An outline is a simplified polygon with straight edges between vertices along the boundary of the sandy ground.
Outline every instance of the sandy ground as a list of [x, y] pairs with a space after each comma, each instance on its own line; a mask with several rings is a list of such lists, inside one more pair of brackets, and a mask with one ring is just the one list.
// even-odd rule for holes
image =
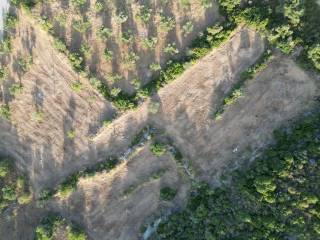
[[[0, 150], [5, 151], [17, 159], [18, 165], [29, 173], [32, 185], [36, 192], [47, 186], [53, 186], [75, 171], [104, 159], [108, 156], [125, 152], [136, 134], [147, 124], [152, 124], [164, 130], [175, 142], [186, 159], [191, 162], [199, 178], [206, 180], [214, 185], [218, 184], [219, 176], [253, 159], [265, 147], [272, 142], [272, 131], [311, 108], [318, 90], [318, 79], [309, 77], [293, 61], [278, 55], [265, 70], [245, 86], [244, 97], [226, 111], [220, 121], [213, 120], [213, 114], [227, 92], [239, 78], [239, 74], [256, 61], [264, 50], [264, 42], [258, 33], [243, 27], [225, 44], [188, 69], [180, 78], [163, 88], [152, 100], [161, 104], [157, 114], [149, 113], [149, 101], [145, 102], [138, 110], [126, 113], [113, 122], [109, 127], [101, 129], [93, 139], [89, 141], [90, 126], [97, 128], [102, 114], [108, 114], [111, 110], [110, 104], [104, 101], [87, 83], [87, 79], [80, 79], [87, 90], [75, 94], [68, 85], [78, 78], [68, 66], [67, 61], [50, 47], [50, 39], [41, 31], [35, 28], [27, 27], [23, 23], [19, 31], [22, 41], [31, 34], [36, 41], [32, 48], [35, 58], [35, 63], [29, 72], [20, 78], [24, 86], [23, 93], [10, 102], [13, 109], [13, 125], [0, 120]], [[120, 239], [137, 239], [139, 225], [143, 223], [163, 209], [170, 209], [182, 202], [188, 185], [170, 156], [165, 155], [159, 159], [154, 157], [146, 146], [134, 157], [111, 172], [98, 174], [92, 179], [81, 179], [78, 191], [67, 200], [56, 200], [50, 204], [50, 208], [59, 211], [63, 216], [83, 224], [91, 239], [99, 240]], [[8, 220], [0, 224], [0, 234], [5, 235], [7, 239], [34, 239], [31, 235], [32, 224], [23, 224], [24, 221], [30, 223], [35, 221], [31, 210], [18, 215], [20, 224], [8, 229]], [[165, 184], [178, 187], [180, 193], [175, 202], [164, 206], [159, 199], [159, 188]], [[45, 120], [42, 124], [30, 122], [30, 114], [38, 104], [34, 92], [40, 90], [44, 98], [40, 105], [45, 115]], [[143, 182], [139, 188], [125, 198], [121, 198], [121, 194], [131, 183]], [[159, 180], [145, 181], [153, 172], [162, 168], [169, 169]], [[76, 130], [76, 138], [72, 140], [68, 139], [65, 133], [71, 126]], [[58, 98], [53, 89], [55, 81], [59, 82], [61, 91]], [[97, 98], [93, 103], [87, 99], [93, 95]], [[51, 72], [53, 63], [56, 74]], [[17, 42], [17, 47], [24, 43]]]

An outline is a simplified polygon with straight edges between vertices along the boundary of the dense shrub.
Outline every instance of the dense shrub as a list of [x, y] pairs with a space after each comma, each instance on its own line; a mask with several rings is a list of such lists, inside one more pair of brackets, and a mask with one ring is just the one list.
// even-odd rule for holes
[[15, 204], [19, 204], [21, 205], [30, 203], [32, 199], [32, 195], [27, 184], [27, 179], [19, 174], [15, 168], [10, 160], [6, 159], [0, 159], [0, 215], [8, 206]]
[[166, 145], [158, 142], [156, 142], [150, 145], [150, 150], [154, 155], [160, 157], [158, 156], [162, 156], [165, 153], [167, 149]]
[[178, 191], [170, 187], [164, 187], [160, 189], [160, 199], [164, 201], [172, 201], [176, 195], [177, 192]]
[[319, 160], [320, 154], [319, 149], [320, 145], [319, 130], [320, 113], [295, 123], [290, 130], [286, 129], [274, 133], [278, 143], [265, 151], [263, 155], [252, 164], [249, 168], [234, 172], [232, 175], [234, 179], [231, 184], [214, 189], [205, 184], [199, 184], [194, 190], [185, 210], [171, 215], [168, 220], [160, 224], [154, 239], [196, 239], [200, 240], [211, 239], [285, 239], [293, 236], [297, 239], [320, 239], [319, 202], [320, 193], [319, 182], [320, 177]]
[[316, 45], [316, 46], [311, 48], [308, 52], [308, 56], [309, 58], [317, 69], [320, 70], [320, 44]]
[[35, 240], [48, 240], [57, 239], [54, 236], [58, 229], [65, 231], [65, 234], [67, 238], [64, 240], [86, 240], [87, 238], [86, 234], [76, 225], [71, 222], [69, 222], [65, 219], [58, 215], [53, 213], [50, 213], [47, 217], [43, 218], [38, 226], [37, 226], [35, 235]]

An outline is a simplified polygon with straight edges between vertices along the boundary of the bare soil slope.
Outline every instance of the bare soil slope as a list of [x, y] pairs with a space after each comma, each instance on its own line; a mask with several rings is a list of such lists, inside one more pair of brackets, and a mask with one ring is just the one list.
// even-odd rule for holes
[[[87, 81], [74, 73], [67, 60], [52, 47], [52, 41], [44, 31], [40, 30], [28, 16], [21, 14], [16, 37], [13, 42], [14, 52], [11, 59], [6, 59], [10, 68], [10, 79], [4, 87], [2, 101], [9, 102], [12, 110], [11, 123], [0, 119], [0, 148], [3, 153], [13, 156], [17, 161], [17, 165], [27, 171], [34, 189], [38, 191], [48, 184], [55, 184], [57, 179], [67, 176], [63, 171], [75, 171], [78, 163], [90, 162], [90, 156], [83, 153], [90, 150], [90, 136], [96, 133], [97, 129], [101, 127], [103, 120], [114, 112], [113, 107], [93, 89]], [[33, 63], [30, 70], [25, 74], [19, 70], [16, 59], [28, 57], [33, 55]], [[21, 83], [23, 87], [22, 91], [13, 98], [8, 89], [15, 83]], [[76, 82], [82, 82], [82, 90], [78, 92], [71, 89]], [[75, 133], [75, 138], [68, 137], [68, 133]], [[55, 179], [50, 178], [54, 175]]]
[[[0, 120], [0, 149], [17, 158], [19, 165], [28, 171], [33, 185], [37, 191], [46, 186], [53, 186], [75, 171], [103, 160], [108, 156], [121, 154], [127, 151], [135, 135], [144, 127], [149, 124], [164, 130], [174, 141], [184, 156], [196, 171], [196, 176], [218, 185], [219, 176], [226, 171], [245, 163], [255, 157], [261, 149], [272, 142], [272, 131], [312, 106], [318, 90], [318, 82], [300, 69], [292, 60], [279, 56], [260, 74], [245, 85], [245, 95], [235, 104], [226, 110], [221, 121], [213, 121], [213, 114], [230, 88], [239, 78], [240, 73], [256, 62], [265, 49], [264, 41], [258, 33], [247, 28], [240, 28], [226, 44], [211, 53], [192, 66], [178, 79], [165, 87], [135, 111], [129, 111], [98, 132], [96, 136], [89, 141], [91, 127], [97, 128], [102, 115], [112, 112], [112, 107], [99, 96], [87, 83], [85, 79], [80, 79], [87, 88], [77, 93], [71, 90], [70, 83], [77, 80], [77, 76], [69, 67], [65, 59], [50, 48], [50, 40], [42, 31], [29, 27], [22, 22], [20, 29], [21, 39], [30, 39], [30, 33], [33, 33], [35, 62], [29, 73], [14, 79], [21, 79], [24, 89], [11, 103], [14, 107], [12, 125]], [[62, 215], [83, 224], [91, 239], [137, 239], [140, 224], [146, 222], [161, 210], [167, 210], [180, 205], [189, 183], [168, 154], [156, 159], [145, 146], [127, 162], [121, 164], [111, 172], [98, 174], [93, 178], [81, 179], [76, 192], [66, 199], [55, 198], [50, 204], [48, 208], [59, 211]], [[159, 188], [165, 185], [176, 186], [180, 192], [174, 202], [164, 205], [159, 199]], [[22, 225], [15, 228], [15, 235], [5, 231], [5, 224], [0, 224], [0, 233], [6, 233], [9, 240], [13, 236], [25, 239], [32, 239]], [[44, 111], [45, 119], [42, 123], [30, 121], [30, 115], [38, 105]], [[163, 167], [168, 170], [159, 178], [150, 180], [150, 176]], [[61, 95], [55, 95], [54, 81], [60, 82]], [[71, 129], [75, 129], [76, 137], [72, 140], [65, 134]], [[160, 105], [157, 113], [150, 112], [150, 107], [156, 102]], [[132, 184], [139, 185], [129, 194], [123, 194]], [[24, 221], [30, 222], [31, 215], [24, 215]], [[94, 103], [88, 100], [92, 96], [96, 97]], [[37, 96], [42, 96], [40, 103]], [[18, 45], [24, 44], [15, 40]]]

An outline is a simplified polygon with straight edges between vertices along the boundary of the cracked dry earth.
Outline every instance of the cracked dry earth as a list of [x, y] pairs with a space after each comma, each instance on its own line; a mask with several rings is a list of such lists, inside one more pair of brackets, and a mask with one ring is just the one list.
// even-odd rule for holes
[[[11, 124], [0, 120], [0, 150], [16, 158], [19, 167], [29, 174], [32, 187], [37, 195], [44, 187], [54, 187], [72, 173], [103, 160], [108, 156], [121, 154], [127, 151], [134, 136], [147, 125], [152, 125], [166, 133], [172, 140], [195, 171], [195, 178], [208, 181], [214, 186], [219, 184], [219, 177], [238, 167], [251, 161], [268, 145], [272, 142], [272, 131], [312, 108], [318, 89], [318, 80], [304, 72], [291, 59], [277, 54], [266, 68], [253, 79], [246, 83], [243, 97], [224, 112], [222, 120], [218, 121], [213, 120], [213, 114], [227, 93], [243, 71], [256, 62], [265, 49], [264, 40], [258, 33], [245, 27], [239, 28], [225, 44], [212, 52], [192, 66], [179, 78], [166, 86], [135, 110], [124, 113], [108, 126], [100, 129], [102, 120], [115, 111], [110, 103], [105, 101], [89, 84], [86, 79], [80, 78], [73, 72], [66, 59], [52, 48], [51, 40], [45, 33], [29, 24], [22, 22], [19, 28], [21, 41], [16, 40], [15, 45], [33, 52], [36, 60], [29, 73], [22, 76], [13, 76], [21, 81], [24, 86], [24, 92], [12, 101], [14, 111]], [[47, 204], [44, 210], [37, 208], [35, 203], [18, 210], [16, 219], [4, 218], [0, 220], [0, 236], [6, 236], [6, 239], [33, 239], [33, 232], [39, 220], [47, 210], [52, 210], [83, 226], [90, 239], [101, 240], [118, 239], [125, 240], [138, 239], [140, 225], [150, 222], [162, 213], [182, 207], [187, 197], [190, 184], [189, 178], [168, 153], [158, 158], [150, 153], [148, 142], [110, 172], [96, 174], [93, 178], [81, 179], [75, 192], [65, 199], [56, 197]], [[167, 185], [176, 187], [179, 193], [172, 203], [162, 203], [159, 198], [159, 189]], [[46, 121], [39, 123], [29, 121], [30, 112], [37, 108], [42, 108]], [[79, 79], [85, 85], [85, 89], [78, 94], [71, 90], [70, 84]], [[152, 103], [157, 101], [160, 105], [158, 113], [151, 113], [149, 109]], [[76, 136], [74, 140], [67, 139], [66, 132], [71, 129], [76, 129]], [[162, 175], [157, 178], [151, 177], [158, 171], [163, 171]], [[126, 195], [126, 190], [133, 185], [137, 187]], [[26, 48], [21, 45], [30, 43], [30, 37], [34, 44]]]

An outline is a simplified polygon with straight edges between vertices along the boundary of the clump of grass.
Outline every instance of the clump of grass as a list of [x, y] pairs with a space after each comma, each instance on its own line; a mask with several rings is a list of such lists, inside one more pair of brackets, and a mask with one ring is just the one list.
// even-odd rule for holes
[[74, 139], [76, 135], [76, 134], [75, 130], [69, 130], [67, 133], [67, 137], [70, 139]]

